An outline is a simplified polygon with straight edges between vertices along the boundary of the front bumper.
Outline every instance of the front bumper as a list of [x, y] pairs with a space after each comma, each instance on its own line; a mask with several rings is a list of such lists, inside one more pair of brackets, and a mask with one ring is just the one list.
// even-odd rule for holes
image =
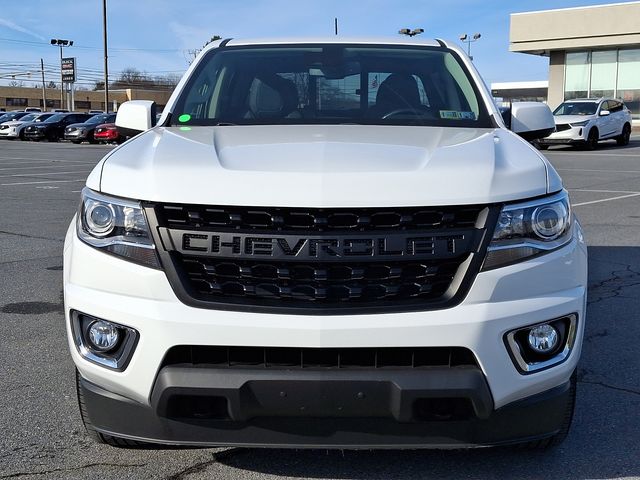
[[16, 129], [2, 129], [4, 130], [0, 130], [0, 138], [16, 138], [18, 137], [18, 133]]
[[[108, 391], [80, 378], [78, 387], [85, 401], [86, 412], [94, 427], [101, 433], [146, 442], [181, 445], [220, 446], [320, 448], [418, 448], [432, 446], [447, 448], [502, 445], [545, 438], [555, 434], [561, 429], [570, 395], [570, 382], [566, 382], [554, 388], [523, 400], [513, 402], [496, 410], [488, 409], [483, 417], [451, 421], [430, 418], [424, 421], [398, 422], [395, 418], [367, 417], [367, 408], [360, 407], [361, 414], [344, 417], [283, 416], [257, 417], [243, 420], [225, 419], [190, 419], [170, 418], [149, 407]], [[367, 391], [374, 384], [355, 375], [341, 384], [326, 382], [324, 393], [333, 392], [342, 387], [343, 399], [355, 389]], [[224, 375], [225, 384], [215, 383], [215, 389], [227, 388], [227, 395], [252, 398], [253, 391], [247, 389], [229, 388], [229, 377]], [[319, 395], [318, 382], [306, 387], [296, 386], [296, 392], [314, 396], [326, 404], [328, 399]], [[481, 376], [467, 383], [467, 387], [488, 396], [488, 390]], [[443, 387], [451, 383], [449, 376], [439, 381], [428, 374], [425, 381], [432, 383], [430, 392], [435, 392], [433, 382]], [[262, 377], [259, 372], [247, 372], [246, 376], [253, 379]], [[352, 402], [364, 402], [356, 395], [351, 395]], [[274, 391], [273, 399], [287, 400]], [[393, 393], [401, 392], [403, 387], [395, 386]], [[281, 382], [275, 389], [286, 388]], [[221, 378], [209, 377], [210, 382]], [[399, 411], [401, 403], [397, 402]]]
[[[101, 431], [119, 436], [171, 443], [306, 445], [345, 445], [406, 446], [430, 443], [443, 445], [494, 444], [553, 434], [557, 429], [557, 422], [543, 415], [558, 400], [544, 401], [538, 407], [537, 395], [566, 385], [578, 362], [584, 329], [586, 290], [586, 248], [578, 227], [571, 242], [561, 249], [528, 261], [478, 274], [466, 298], [457, 307], [435, 311], [340, 316], [286, 315], [213, 310], [190, 307], [178, 301], [163, 271], [145, 268], [98, 251], [77, 240], [73, 221], [65, 242], [64, 267], [65, 309], [72, 356], [83, 380], [81, 384], [96, 407], [89, 408], [90, 421]], [[472, 351], [478, 362], [492, 404], [488, 417], [477, 416], [466, 422], [436, 422], [435, 431], [419, 422], [403, 424], [391, 413], [389, 418], [364, 419], [355, 417], [317, 420], [292, 416], [271, 419], [267, 417], [203, 422], [183, 421], [162, 417], [154, 392], [162, 380], [161, 366], [166, 353], [176, 345], [255, 346], [325, 348], [390, 347], [463, 347]], [[571, 313], [577, 313], [578, 325], [575, 346], [570, 356], [561, 365], [528, 375], [519, 374], [502, 339], [510, 330], [564, 316]], [[112, 371], [89, 362], [82, 357], [71, 340], [70, 310], [76, 310], [133, 328], [140, 333], [139, 342], [127, 368], [123, 372]], [[307, 430], [320, 434], [304, 441]], [[110, 415], [117, 408], [128, 414]], [[441, 386], [427, 388], [433, 395]], [[513, 407], [524, 401], [525, 410]]]
[[86, 140], [90, 137], [89, 136], [87, 132], [83, 132], [76, 131], [69, 133], [65, 132], [64, 137], [65, 140], [72, 141], [81, 141]]
[[42, 139], [47, 138], [49, 132], [41, 130], [37, 130], [39, 131], [26, 131], [24, 135], [26, 139]]
[[588, 125], [584, 126], [573, 126], [567, 130], [557, 131], [547, 137], [537, 140], [541, 144], [553, 145], [564, 144], [577, 144], [584, 143], [586, 140], [588, 129]]

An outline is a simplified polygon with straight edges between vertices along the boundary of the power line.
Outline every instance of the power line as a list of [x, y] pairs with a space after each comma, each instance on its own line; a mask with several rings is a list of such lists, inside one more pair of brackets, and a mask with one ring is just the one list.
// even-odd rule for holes
[[[128, 51], [143, 51], [165, 53], [171, 53], [182, 52], [182, 49], [165, 49], [143, 48], [130, 48], [110, 47], [110, 50], [127, 52]], [[24, 40], [4, 38], [0, 38], [0, 41], [36, 46], [49, 46], [50, 44], [45, 42], [41, 42]], [[103, 47], [98, 47], [74, 44], [74, 48], [78, 49], [91, 50], [101, 50]]]

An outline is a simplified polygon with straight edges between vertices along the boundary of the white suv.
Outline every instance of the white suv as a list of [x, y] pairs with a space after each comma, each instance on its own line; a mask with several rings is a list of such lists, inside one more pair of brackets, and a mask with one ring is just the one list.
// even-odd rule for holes
[[618, 145], [623, 146], [628, 145], [630, 139], [632, 120], [631, 113], [621, 100], [604, 98], [602, 99], [576, 99], [563, 102], [554, 112], [556, 131], [549, 136], [538, 140], [537, 145], [544, 150], [551, 145], [564, 144], [582, 145], [589, 150], [595, 149], [599, 141], [612, 139], [617, 141]]
[[126, 446], [144, 442], [193, 445], [401, 448], [493, 445], [524, 442], [535, 448], [558, 443], [566, 436], [573, 413], [578, 363], [585, 324], [588, 250], [557, 171], [526, 140], [548, 135], [554, 120], [546, 104], [514, 104], [509, 132], [480, 76], [464, 52], [451, 43], [407, 38], [346, 40], [332, 37], [308, 40], [220, 41], [206, 47], [181, 80], [156, 126], [153, 102], [135, 101], [120, 106], [116, 123], [126, 134], [144, 131], [107, 155], [90, 175], [64, 245], [64, 301], [70, 349], [76, 367], [79, 406], [87, 431], [100, 442]]

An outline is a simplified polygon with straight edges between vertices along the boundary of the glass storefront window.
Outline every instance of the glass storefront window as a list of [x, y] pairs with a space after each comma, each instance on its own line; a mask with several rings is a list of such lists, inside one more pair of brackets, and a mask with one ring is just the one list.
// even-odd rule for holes
[[590, 91], [590, 97], [614, 97], [616, 86], [617, 51], [596, 51], [592, 52], [591, 82]]
[[640, 118], [640, 49], [619, 50], [618, 69], [617, 98], [621, 99], [631, 111], [633, 118]]
[[620, 50], [611, 50], [584, 52], [570, 52], [566, 53], [565, 72], [564, 99], [612, 97], [620, 99], [626, 104], [635, 119], [640, 119], [640, 49], [622, 49]]
[[574, 52], [566, 54], [565, 90], [565, 100], [577, 98], [583, 98], [588, 96], [589, 86], [590, 56], [590, 52]]

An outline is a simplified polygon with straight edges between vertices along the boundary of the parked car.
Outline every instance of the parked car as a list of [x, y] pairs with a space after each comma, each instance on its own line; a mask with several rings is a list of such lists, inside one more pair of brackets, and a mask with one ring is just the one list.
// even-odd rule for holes
[[544, 139], [537, 140], [537, 146], [542, 149], [547, 149], [550, 145], [568, 144], [582, 146], [589, 150], [597, 148], [598, 142], [604, 140], [616, 140], [617, 144], [621, 146], [628, 145], [630, 139], [632, 122], [631, 113], [621, 100], [609, 98], [599, 99], [578, 99], [565, 101], [553, 111], [556, 125], [556, 131]]
[[43, 122], [38, 124], [32, 124], [24, 128], [24, 135], [25, 139], [37, 141], [45, 139], [49, 141], [58, 141], [64, 137], [64, 131], [67, 126], [74, 123], [78, 123], [86, 121], [91, 115], [84, 113], [59, 113], [50, 117]]
[[26, 107], [24, 110], [25, 112], [34, 113], [42, 112], [42, 109], [38, 107]]
[[559, 444], [569, 432], [576, 392], [576, 373], [585, 327], [587, 280], [587, 246], [559, 175], [547, 159], [526, 142], [554, 130], [553, 114], [544, 103], [515, 103], [509, 113], [513, 130], [508, 130], [474, 64], [457, 44], [405, 37], [390, 40], [329, 38], [251, 41], [233, 40], [209, 44], [199, 55], [167, 105], [163, 123], [157, 126], [153, 101], [131, 101], [119, 106], [116, 127], [140, 135], [113, 151], [90, 174], [66, 236], [64, 248], [64, 310], [70, 350], [75, 366], [79, 410], [89, 435], [99, 442], [128, 447], [150, 442], [177, 445], [225, 445], [334, 448], [420, 448], [523, 443], [531, 449]]
[[15, 111], [13, 112], [7, 112], [1, 115], [0, 116], [0, 124], [6, 122], [14, 120], [17, 120], [29, 114], [28, 112], [19, 111]]
[[53, 113], [30, 113], [17, 120], [14, 120], [0, 124], [0, 138], [13, 139], [19, 138], [24, 140], [24, 128], [29, 125], [43, 122], [48, 118], [54, 115]]
[[111, 123], [115, 121], [116, 113], [110, 114], [100, 114], [94, 115], [89, 118], [83, 123], [72, 124], [67, 126], [64, 131], [64, 139], [70, 141], [75, 144], [79, 144], [86, 140], [90, 143], [94, 143], [94, 132], [97, 126], [106, 123]]
[[107, 124], [98, 125], [95, 129], [94, 136], [95, 141], [98, 141], [102, 143], [112, 143], [114, 142], [119, 144], [125, 141], [127, 139], [120, 135], [116, 126], [115, 123], [109, 123]]

